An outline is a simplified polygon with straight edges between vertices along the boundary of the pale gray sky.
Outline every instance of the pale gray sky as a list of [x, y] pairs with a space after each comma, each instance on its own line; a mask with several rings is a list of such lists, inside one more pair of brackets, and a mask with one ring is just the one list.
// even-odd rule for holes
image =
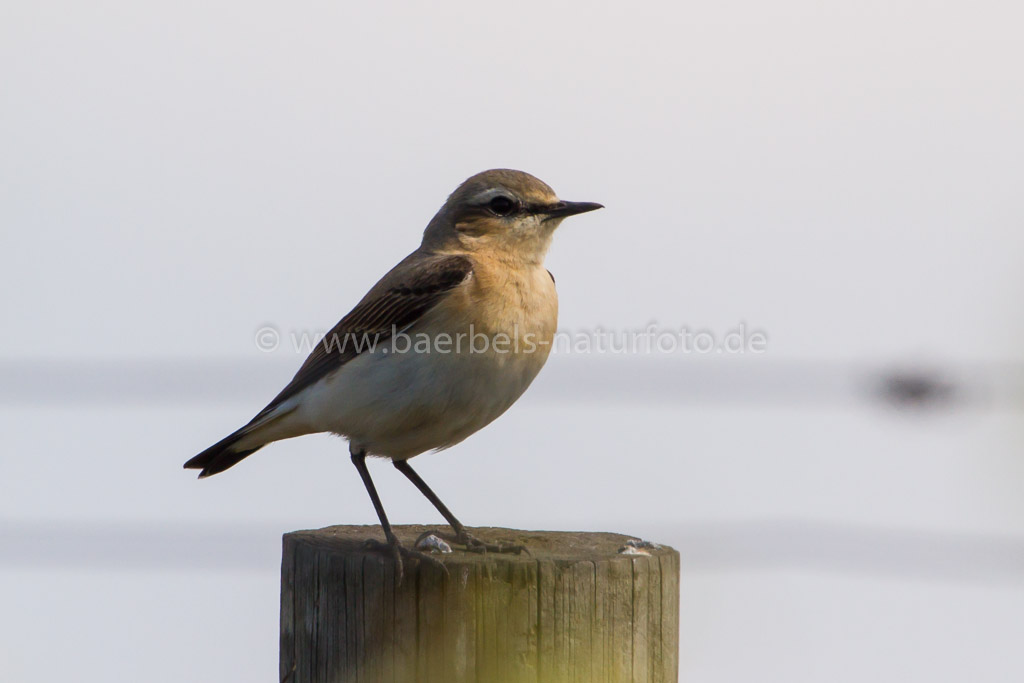
[[252, 332], [266, 321], [288, 328], [330, 327], [386, 269], [417, 245], [421, 230], [449, 191], [475, 171], [494, 166], [522, 167], [548, 181], [565, 198], [602, 201], [609, 209], [565, 225], [548, 262], [559, 279], [563, 327], [643, 325], [652, 320], [722, 330], [742, 320], [768, 331], [774, 357], [883, 358], [921, 354], [937, 357], [1021, 359], [1024, 325], [1016, 304], [1022, 287], [1024, 139], [1024, 81], [1018, 10], [1002, 2], [924, 4], [902, 0], [841, 6], [789, 1], [778, 3], [551, 4], [177, 3], [171, 5], [23, 3], [6, 6], [0, 26], [0, 224], [3, 230], [3, 356], [218, 356], [254, 354]]

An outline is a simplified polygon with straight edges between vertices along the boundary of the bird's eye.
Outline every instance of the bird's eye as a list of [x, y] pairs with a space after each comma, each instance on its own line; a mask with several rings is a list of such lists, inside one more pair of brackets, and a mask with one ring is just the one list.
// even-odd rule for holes
[[488, 205], [490, 210], [495, 214], [499, 216], [506, 217], [513, 213], [516, 208], [516, 203], [508, 197], [504, 196], [497, 196], [490, 201]]

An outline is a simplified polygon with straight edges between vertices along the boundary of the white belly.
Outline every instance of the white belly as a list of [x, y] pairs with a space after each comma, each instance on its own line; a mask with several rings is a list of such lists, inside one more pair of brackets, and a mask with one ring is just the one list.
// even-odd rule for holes
[[334, 376], [313, 388], [303, 407], [309, 409], [304, 418], [316, 426], [318, 431], [328, 431], [348, 437], [357, 449], [364, 448], [369, 454], [404, 459], [432, 449], [444, 448], [459, 442], [497, 418], [518, 399], [537, 375], [543, 363], [542, 359], [519, 357], [502, 360], [483, 355], [366, 354], [355, 359]]

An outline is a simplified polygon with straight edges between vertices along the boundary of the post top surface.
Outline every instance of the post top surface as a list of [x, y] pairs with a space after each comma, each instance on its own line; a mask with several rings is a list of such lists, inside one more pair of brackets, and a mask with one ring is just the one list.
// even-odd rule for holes
[[[641, 540], [636, 537], [621, 534], [604, 532], [534, 531], [488, 527], [472, 527], [467, 530], [482, 541], [526, 546], [530, 554], [514, 555], [482, 554], [467, 552], [453, 545], [451, 554], [435, 554], [443, 562], [472, 562], [498, 558], [528, 562], [547, 560], [567, 562], [605, 560], [621, 557], [625, 559], [648, 556], [657, 557], [676, 553], [669, 546], [642, 547], [628, 550], [627, 542]], [[340, 554], [360, 554], [381, 556], [380, 551], [364, 546], [367, 539], [382, 541], [384, 537], [381, 528], [376, 525], [347, 525], [326, 527], [321, 529], [296, 531], [285, 534], [286, 541], [314, 546], [324, 551], [334, 551]], [[428, 531], [450, 532], [447, 527], [440, 525], [397, 525], [392, 528], [400, 541], [410, 549], [420, 535]]]

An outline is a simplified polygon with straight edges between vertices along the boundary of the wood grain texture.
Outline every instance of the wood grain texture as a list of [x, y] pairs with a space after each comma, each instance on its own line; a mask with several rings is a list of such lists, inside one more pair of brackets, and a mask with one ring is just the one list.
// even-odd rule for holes
[[[379, 526], [345, 526], [289, 533], [284, 536], [282, 569], [280, 681], [290, 683], [676, 683], [678, 674], [679, 554], [669, 547], [648, 551], [651, 555], [628, 555], [618, 552], [631, 537], [611, 533], [539, 532], [489, 528], [472, 529], [478, 538], [526, 545], [532, 555], [480, 555], [458, 551], [438, 557], [448, 569], [407, 561], [404, 582], [398, 586], [391, 558], [362, 546], [366, 538], [383, 538]], [[397, 526], [394, 531], [408, 547], [428, 526]]]

